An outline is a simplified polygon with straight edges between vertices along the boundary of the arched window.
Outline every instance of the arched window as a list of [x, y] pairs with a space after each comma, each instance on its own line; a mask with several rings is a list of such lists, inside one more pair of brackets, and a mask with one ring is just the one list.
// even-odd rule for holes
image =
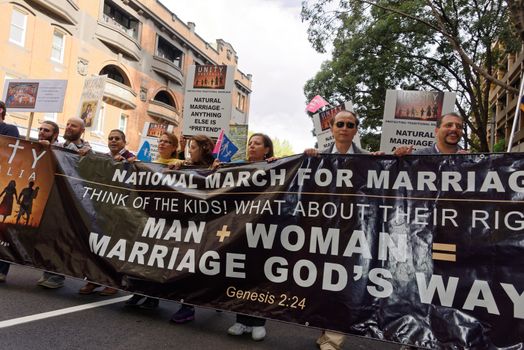
[[131, 87], [130, 81], [129, 80], [124, 72], [118, 67], [114, 65], [109, 65], [105, 67], [100, 71], [99, 75], [108, 75], [108, 79], [109, 78], [127, 86]]
[[175, 102], [174, 101], [172, 97], [168, 92], [163, 90], [164, 91], [160, 91], [155, 95], [154, 100], [160, 102], [161, 102], [174, 108], [176, 108]]

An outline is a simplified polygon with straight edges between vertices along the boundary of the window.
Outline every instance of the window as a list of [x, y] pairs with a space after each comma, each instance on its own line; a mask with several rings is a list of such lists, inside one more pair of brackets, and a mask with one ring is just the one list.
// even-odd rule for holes
[[116, 67], [112, 65], [109, 65], [105, 67], [100, 71], [99, 75], [108, 75], [108, 78], [116, 81], [120, 83], [125, 85], [130, 86], [128, 80], [127, 82], [120, 70]]
[[113, 25], [134, 38], [138, 40], [138, 32], [139, 22], [135, 19], [123, 11], [119, 9], [113, 4], [109, 2], [105, 2], [104, 6], [103, 15], [104, 21]]
[[237, 103], [236, 108], [241, 111], [244, 112], [245, 108], [245, 104], [246, 98], [243, 94], [239, 93], [237, 93]]
[[118, 129], [125, 133], [127, 128], [128, 115], [122, 113], [120, 116], [119, 125]]
[[157, 56], [168, 60], [174, 63], [178, 67], [180, 68], [182, 64], [182, 60], [183, 52], [170, 43], [162, 37], [158, 36], [157, 49]]
[[26, 27], [27, 23], [27, 15], [16, 9], [13, 9], [11, 20], [10, 32], [9, 41], [16, 44], [21, 46], [25, 46]]
[[102, 103], [100, 107], [100, 109], [93, 122], [92, 128], [92, 132], [96, 134], [101, 135], [103, 134], [103, 130], [105, 115], [106, 103]]
[[59, 63], [63, 63], [64, 52], [65, 44], [65, 35], [61, 32], [57, 30], [55, 30], [53, 34], [52, 47], [51, 55], [51, 59]]
[[160, 91], [155, 95], [154, 100], [160, 102], [161, 102], [174, 108], [176, 108], [175, 104], [172, 98], [167, 91]]

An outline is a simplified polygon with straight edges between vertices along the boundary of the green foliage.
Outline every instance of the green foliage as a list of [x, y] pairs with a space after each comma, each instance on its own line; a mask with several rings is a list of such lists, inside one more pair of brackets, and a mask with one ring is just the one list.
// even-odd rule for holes
[[[273, 143], [274, 153], [275, 157], [279, 158], [289, 156], [295, 154], [292, 147], [290, 142], [287, 140], [280, 140], [279, 138], [275, 138], [271, 137], [271, 139]], [[248, 133], [248, 140], [256, 132], [250, 131]]]
[[493, 152], [505, 152], [506, 150], [505, 139], [500, 139], [499, 141], [494, 144]]
[[[489, 111], [488, 104], [489, 88], [496, 82], [492, 79], [499, 60], [504, 53], [517, 51], [521, 42], [511, 33], [506, 2], [481, 0], [476, 2], [465, 0], [444, 0], [437, 2], [417, 0], [378, 1], [356, 0], [307, 0], [302, 2], [302, 19], [309, 22], [309, 39], [314, 48], [320, 51], [332, 50], [332, 59], [323, 63], [319, 72], [305, 84], [304, 90], [308, 100], [319, 93], [333, 104], [348, 100], [352, 101], [362, 121], [368, 137], [379, 132], [387, 89], [453, 91], [457, 93], [456, 108], [466, 121], [479, 143], [476, 148], [488, 151], [486, 128]], [[502, 45], [495, 46], [496, 41]]]
[[275, 156], [279, 158], [289, 156], [294, 154], [293, 148], [288, 140], [281, 140], [277, 138], [272, 139], [273, 143]]

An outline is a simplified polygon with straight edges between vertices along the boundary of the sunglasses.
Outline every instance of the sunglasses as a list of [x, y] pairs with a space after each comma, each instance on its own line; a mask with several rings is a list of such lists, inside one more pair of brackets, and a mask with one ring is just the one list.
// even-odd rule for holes
[[108, 137], [108, 141], [114, 141], [112, 140], [116, 141], [120, 141], [122, 139], [119, 137], [115, 136], [113, 137]]
[[38, 130], [40, 131], [47, 132], [51, 132], [51, 130], [49, 129], [40, 127]]
[[336, 128], [343, 128], [345, 124], [348, 129], [352, 129], [355, 128], [356, 124], [353, 122], [347, 122], [345, 123], [341, 121], [337, 122], [334, 124], [338, 127]]

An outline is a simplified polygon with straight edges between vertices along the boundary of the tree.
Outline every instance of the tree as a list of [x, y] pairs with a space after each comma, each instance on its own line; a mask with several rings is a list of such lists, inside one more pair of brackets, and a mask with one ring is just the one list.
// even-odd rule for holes
[[289, 156], [295, 154], [293, 150], [293, 148], [288, 140], [281, 140], [278, 138], [273, 138], [272, 141], [273, 141], [274, 153], [275, 157], [280, 157], [278, 158]]
[[328, 46], [332, 47], [332, 59], [324, 63], [316, 76], [307, 82], [304, 89], [308, 99], [319, 93], [333, 103], [347, 99], [352, 101], [363, 120], [363, 127], [372, 130], [378, 130], [382, 118], [386, 90], [398, 88], [416, 90], [455, 91], [457, 95], [456, 108], [463, 117], [475, 137], [474, 148], [481, 151], [488, 151], [487, 127], [491, 113], [489, 109], [489, 91], [494, 84], [517, 94], [519, 89], [508, 85], [497, 79], [496, 72], [502, 55], [519, 50], [521, 43], [511, 29], [506, 1], [424, 0], [371, 1], [367, 0], [307, 0], [302, 3], [302, 19], [309, 22], [309, 40], [317, 51], [325, 51]]
[[521, 39], [524, 41], [524, 0], [508, 0], [508, 4], [509, 8], [516, 31], [520, 34]]
[[[273, 144], [274, 156], [279, 158], [289, 156], [295, 154], [292, 147], [290, 142], [287, 140], [280, 140], [279, 138], [275, 138], [271, 137]], [[250, 131], [248, 133], [248, 140], [256, 132]]]

